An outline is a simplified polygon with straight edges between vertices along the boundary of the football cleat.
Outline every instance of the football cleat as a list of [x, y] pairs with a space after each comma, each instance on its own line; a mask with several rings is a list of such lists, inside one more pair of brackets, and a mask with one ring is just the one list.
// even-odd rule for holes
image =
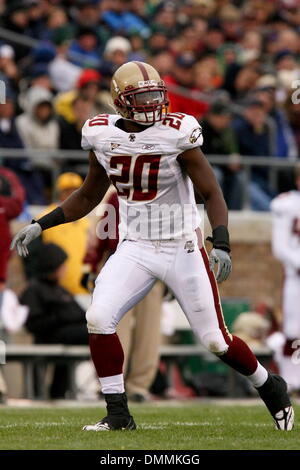
[[125, 430], [136, 430], [136, 425], [132, 416], [130, 415], [127, 403], [127, 397], [125, 393], [119, 393], [117, 394], [104, 394], [107, 406], [107, 416], [95, 424], [93, 425], [87, 425], [83, 427], [83, 430], [88, 431], [102, 431]]
[[289, 431], [293, 429], [294, 423], [294, 411], [292, 406], [288, 407], [284, 408], [286, 409], [281, 410], [273, 417], [276, 425], [277, 430], [284, 430]]
[[113, 419], [111, 417], [107, 416], [97, 423], [93, 425], [87, 425], [83, 427], [84, 432], [85, 431], [102, 431], [125, 430], [134, 430], [136, 429], [136, 425], [132, 416], [130, 414], [129, 418]]
[[285, 381], [281, 376], [274, 374], [270, 374], [265, 384], [257, 389], [260, 396], [266, 405], [269, 411], [272, 416], [276, 426], [276, 429], [280, 430], [289, 431], [293, 429], [294, 423], [294, 412], [287, 390], [287, 385]]

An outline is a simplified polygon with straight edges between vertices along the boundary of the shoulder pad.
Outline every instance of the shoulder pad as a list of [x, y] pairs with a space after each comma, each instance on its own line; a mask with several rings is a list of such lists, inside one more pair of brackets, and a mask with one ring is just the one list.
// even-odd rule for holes
[[82, 128], [82, 138], [81, 145], [84, 150], [92, 150], [95, 146], [95, 138], [100, 136], [104, 133], [108, 126], [112, 124], [111, 119], [112, 117], [116, 117], [108, 114], [99, 114], [90, 119], [87, 120]]
[[189, 115], [185, 115], [185, 116], [182, 122], [182, 126], [181, 130], [182, 136], [180, 146], [183, 150], [186, 150], [192, 148], [201, 146], [203, 144], [203, 140], [202, 127], [194, 116]]

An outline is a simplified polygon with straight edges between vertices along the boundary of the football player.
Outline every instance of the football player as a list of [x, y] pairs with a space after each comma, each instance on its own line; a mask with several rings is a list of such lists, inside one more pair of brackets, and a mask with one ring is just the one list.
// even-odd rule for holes
[[296, 184], [297, 190], [284, 193], [278, 196], [272, 201], [271, 206], [273, 226], [272, 235], [272, 246], [274, 256], [280, 260], [284, 267], [285, 275], [282, 299], [283, 319], [282, 329], [286, 340], [283, 346], [282, 357], [280, 354], [279, 363], [280, 372], [289, 385], [290, 391], [300, 392], [300, 364], [292, 359], [299, 344], [293, 342], [300, 339], [300, 308], [299, 304], [300, 288], [300, 166], [296, 166]]
[[[76, 220], [86, 215], [99, 204], [112, 182], [117, 189], [120, 207], [120, 241], [117, 251], [108, 260], [97, 279], [91, 305], [86, 313], [90, 342], [91, 354], [107, 405], [107, 415], [94, 425], [88, 425], [83, 429], [98, 431], [137, 428], [128, 408], [122, 371], [123, 351], [115, 329], [122, 316], [147, 294], [157, 279], [165, 283], [174, 294], [188, 319], [193, 330], [205, 347], [234, 369], [247, 377], [257, 390], [274, 419], [278, 429], [289, 430], [293, 428], [293, 411], [285, 382], [281, 377], [269, 374], [242, 340], [229, 333], [224, 322], [216, 281], [224, 282], [230, 274], [231, 266], [227, 208], [211, 167], [200, 149], [203, 140], [201, 128], [194, 117], [181, 113], [167, 113], [168, 99], [165, 84], [152, 66], [141, 62], [130, 62], [121, 66], [112, 77], [111, 92], [117, 115], [99, 115], [87, 121], [82, 130], [82, 147], [89, 151], [89, 170], [83, 185], [56, 209], [23, 229], [15, 237], [12, 244], [22, 256], [27, 256], [29, 243], [43, 231], [56, 225]], [[193, 184], [204, 200], [212, 229], [212, 249], [208, 258], [199, 231], [199, 217], [195, 202]], [[216, 279], [213, 270], [217, 264]]]

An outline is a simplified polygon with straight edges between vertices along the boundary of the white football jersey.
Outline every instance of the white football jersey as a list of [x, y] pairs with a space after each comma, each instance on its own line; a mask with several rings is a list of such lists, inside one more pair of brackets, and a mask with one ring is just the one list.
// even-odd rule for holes
[[289, 191], [278, 196], [272, 201], [271, 206], [273, 227], [272, 234], [272, 245], [274, 254], [285, 266], [286, 275], [291, 276], [295, 275], [300, 276], [300, 191]]
[[133, 133], [125, 132], [114, 124], [120, 119], [120, 115], [99, 115], [85, 122], [82, 131], [82, 147], [86, 150], [92, 150], [118, 192], [120, 211], [120, 239], [149, 239], [153, 240], [179, 238], [190, 233], [198, 227], [200, 223], [198, 211], [196, 206], [192, 181], [182, 169], [177, 160], [178, 155], [186, 150], [202, 145], [203, 140], [201, 128], [197, 120], [192, 116], [181, 113], [168, 113], [164, 119], [141, 132]]

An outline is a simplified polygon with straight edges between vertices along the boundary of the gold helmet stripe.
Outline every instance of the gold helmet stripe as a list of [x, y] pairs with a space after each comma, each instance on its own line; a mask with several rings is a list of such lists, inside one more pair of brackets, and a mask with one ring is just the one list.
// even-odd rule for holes
[[146, 68], [142, 62], [134, 61], [134, 62], [139, 68], [143, 76], [144, 81], [148, 81], [149, 80], [149, 76]]

